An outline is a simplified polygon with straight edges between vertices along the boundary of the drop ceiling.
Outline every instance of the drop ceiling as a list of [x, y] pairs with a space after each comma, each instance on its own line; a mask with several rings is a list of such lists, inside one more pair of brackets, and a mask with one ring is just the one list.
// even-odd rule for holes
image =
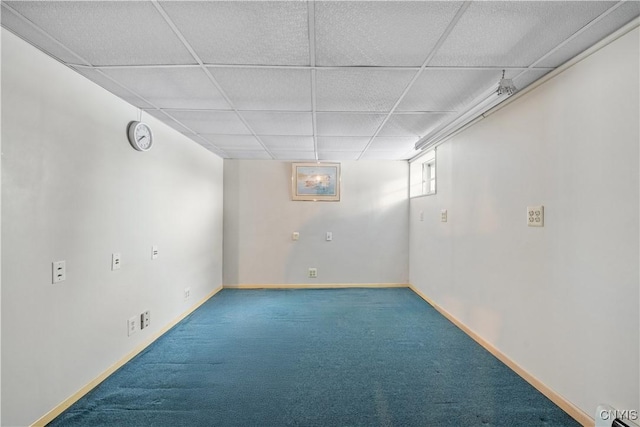
[[274, 1], [2, 1], [2, 26], [143, 111], [161, 120], [221, 157], [245, 159], [310, 160], [410, 159], [416, 155], [415, 144], [429, 138], [466, 113], [479, 99], [495, 90], [503, 73], [522, 89], [640, 15], [639, 1], [505, 1]]

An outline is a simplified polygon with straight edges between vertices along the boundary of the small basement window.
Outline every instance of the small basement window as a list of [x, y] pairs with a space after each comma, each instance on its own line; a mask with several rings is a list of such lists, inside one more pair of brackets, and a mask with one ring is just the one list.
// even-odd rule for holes
[[427, 153], [423, 156], [410, 164], [410, 197], [415, 197], [436, 194], [436, 150], [434, 149]]

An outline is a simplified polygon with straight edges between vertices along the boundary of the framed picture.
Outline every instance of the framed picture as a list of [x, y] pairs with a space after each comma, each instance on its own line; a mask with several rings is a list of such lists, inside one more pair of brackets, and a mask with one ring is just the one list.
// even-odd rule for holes
[[340, 163], [292, 163], [292, 200], [309, 201], [340, 201]]

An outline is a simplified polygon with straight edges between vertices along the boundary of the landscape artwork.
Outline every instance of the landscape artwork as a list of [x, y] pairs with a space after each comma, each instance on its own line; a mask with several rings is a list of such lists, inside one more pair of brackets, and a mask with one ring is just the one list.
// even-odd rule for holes
[[340, 163], [292, 163], [292, 200], [317, 201], [340, 201]]

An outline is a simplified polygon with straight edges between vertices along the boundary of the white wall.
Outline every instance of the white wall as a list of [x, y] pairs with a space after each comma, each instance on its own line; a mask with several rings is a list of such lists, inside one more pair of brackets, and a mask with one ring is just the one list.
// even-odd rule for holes
[[[291, 162], [247, 160], [224, 160], [224, 285], [249, 284], [362, 283], [408, 283], [408, 164], [403, 162], [360, 161], [341, 162], [342, 182], [340, 202], [311, 202], [291, 200]], [[317, 267], [318, 279], [308, 279], [308, 267]], [[333, 232], [333, 241], [325, 242], [326, 231]], [[300, 233], [299, 241], [292, 241], [291, 235], [295, 230]]]
[[[136, 109], [2, 29], [2, 305], [2, 425], [26, 425], [32, 423], [222, 284], [222, 160], [151, 117], [142, 117], [154, 130], [156, 144], [147, 154], [132, 150], [125, 136], [126, 124], [139, 116]], [[151, 327], [127, 338], [126, 319], [151, 309]], [[51, 261], [67, 260], [67, 281], [51, 285]], [[122, 253], [122, 270], [111, 272], [111, 252]], [[159, 245], [159, 259], [151, 261], [151, 245]], [[191, 286], [191, 299], [183, 301], [183, 288]]]
[[[639, 179], [639, 33], [638, 28], [440, 146], [438, 150], [438, 194], [410, 200], [410, 280], [415, 286], [530, 373], [593, 417], [597, 403], [608, 403], [619, 409], [638, 409], [639, 405]], [[537, 204], [545, 206], [545, 228], [526, 227], [526, 206]], [[440, 209], [448, 209], [448, 223], [440, 222]], [[425, 212], [425, 222], [419, 222], [420, 210]]]

